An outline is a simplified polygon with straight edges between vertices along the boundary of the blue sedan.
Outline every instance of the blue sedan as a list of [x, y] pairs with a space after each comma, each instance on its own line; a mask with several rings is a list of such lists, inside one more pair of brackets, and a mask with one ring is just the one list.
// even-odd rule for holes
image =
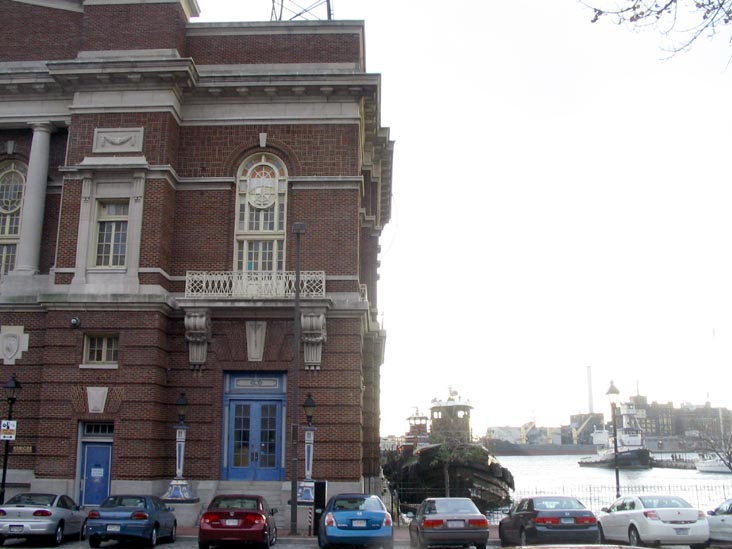
[[393, 527], [392, 518], [384, 504], [378, 496], [365, 494], [339, 494], [330, 498], [324, 510], [319, 523], [318, 543], [321, 548], [327, 548], [334, 545], [355, 545], [375, 547], [380, 546], [384, 549], [393, 549]]
[[166, 505], [159, 497], [148, 495], [114, 495], [108, 497], [99, 507], [90, 511], [87, 518], [87, 534], [90, 547], [98, 548], [102, 541], [113, 540], [143, 540], [147, 547], [154, 547], [160, 538], [168, 538], [172, 543], [176, 537], [177, 521], [172, 509]]

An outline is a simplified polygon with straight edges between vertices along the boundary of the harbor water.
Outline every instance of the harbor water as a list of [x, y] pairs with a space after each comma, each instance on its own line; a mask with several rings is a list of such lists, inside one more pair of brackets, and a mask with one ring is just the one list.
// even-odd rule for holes
[[[615, 472], [613, 468], [580, 467], [577, 462], [583, 456], [573, 455], [552, 455], [548, 456], [497, 456], [502, 465], [512, 472], [515, 482], [514, 501], [525, 496], [547, 494], [568, 495], [577, 497], [590, 509], [597, 512], [603, 507], [609, 506], [615, 499]], [[702, 473], [693, 469], [655, 468], [641, 470], [619, 470], [620, 494], [661, 493], [677, 495], [685, 499], [692, 505], [706, 511], [713, 509], [724, 500], [732, 497], [732, 474], [716, 473]], [[655, 458], [670, 459], [670, 456], [656, 454]]]

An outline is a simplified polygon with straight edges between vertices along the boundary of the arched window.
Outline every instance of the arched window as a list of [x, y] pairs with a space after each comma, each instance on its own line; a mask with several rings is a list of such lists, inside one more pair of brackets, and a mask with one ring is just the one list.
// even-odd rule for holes
[[234, 265], [237, 271], [277, 272], [284, 270], [284, 250], [286, 219], [286, 206], [287, 184], [286, 169], [282, 161], [270, 154], [257, 154], [245, 160], [240, 167], [237, 176], [237, 210]]
[[19, 235], [22, 205], [27, 173], [27, 166], [23, 163], [16, 160], [7, 160], [0, 163], [0, 276], [4, 276], [14, 268]]

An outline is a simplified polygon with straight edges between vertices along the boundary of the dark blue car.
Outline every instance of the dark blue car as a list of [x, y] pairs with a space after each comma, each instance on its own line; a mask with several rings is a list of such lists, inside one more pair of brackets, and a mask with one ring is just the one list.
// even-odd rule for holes
[[374, 547], [380, 546], [384, 549], [393, 549], [393, 528], [392, 517], [379, 497], [374, 495], [364, 494], [340, 494], [330, 498], [322, 515], [319, 524], [318, 543], [321, 548], [325, 548], [335, 545], [357, 545]]
[[176, 537], [177, 522], [172, 508], [166, 506], [164, 502], [158, 497], [149, 495], [111, 495], [97, 508], [92, 510], [88, 513], [86, 530], [90, 547], [98, 548], [102, 541], [113, 540], [143, 540], [147, 547], [154, 547], [160, 538], [166, 538], [173, 542]]

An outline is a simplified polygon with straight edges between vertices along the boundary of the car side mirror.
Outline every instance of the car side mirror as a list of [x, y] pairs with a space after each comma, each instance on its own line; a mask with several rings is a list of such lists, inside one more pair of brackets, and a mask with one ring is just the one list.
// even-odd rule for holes
[[707, 510], [707, 515], [714, 516], [716, 514], [715, 510], [709, 510], [708, 512]]
[[602, 510], [601, 511], [606, 513], [610, 513], [610, 509], [608, 507], [604, 507], [600, 509]]
[[273, 515], [277, 513], [278, 511], [278, 509], [277, 508], [274, 508], [270, 509], [270, 514]]
[[170, 507], [166, 507], [166, 510], [172, 512], [174, 511], [174, 508], [169, 506]]

